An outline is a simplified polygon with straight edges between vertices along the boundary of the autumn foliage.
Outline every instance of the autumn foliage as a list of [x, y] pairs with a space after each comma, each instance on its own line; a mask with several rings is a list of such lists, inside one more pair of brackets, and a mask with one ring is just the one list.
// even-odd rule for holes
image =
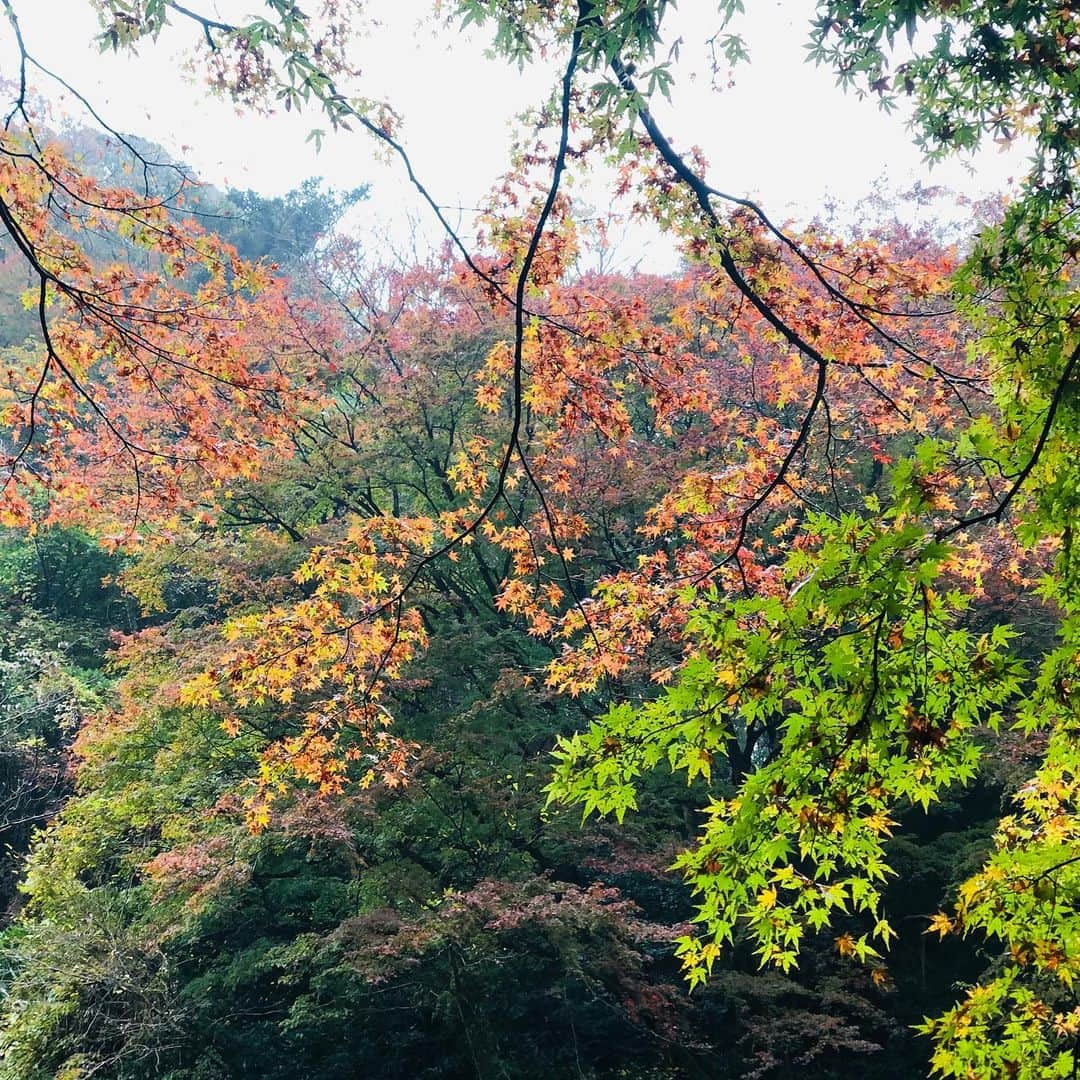
[[[207, 1051], [189, 1037], [212, 995], [277, 1001], [276, 1039], [320, 1027], [326, 1002], [371, 1019], [381, 993], [403, 1017], [311, 1073], [342, 1076], [425, 1024], [455, 1046], [447, 1075], [528, 1074], [533, 1059], [582, 1074], [577, 1016], [611, 1035], [586, 1046], [593, 1075], [625, 1075], [625, 1047], [645, 1045], [657, 1075], [686, 1075], [717, 999], [690, 1004], [676, 983], [745, 1003], [741, 964], [768, 969], [787, 993], [801, 961], [843, 976], [842, 1025], [794, 1020], [789, 1054], [742, 1020], [729, 1075], [759, 1076], [836, 1054], [853, 1061], [888, 1042], [851, 995], [876, 1003], [895, 983], [889, 948], [911, 918], [942, 940], [977, 935], [1002, 956], [984, 971], [964, 952], [971, 989], [933, 1005], [931, 1067], [943, 1076], [1068, 1076], [1077, 1070], [1077, 829], [1075, 479], [1080, 319], [1076, 306], [1074, 17], [1068, 12], [989, 5], [823, 5], [811, 51], [887, 103], [903, 88], [931, 155], [1027, 133], [1036, 160], [1021, 192], [958, 242], [902, 224], [904, 207], [867, 206], [865, 224], [776, 225], [758, 205], [712, 188], [702, 155], [674, 147], [649, 104], [672, 91], [672, 61], [658, 58], [665, 3], [453, 4], [450, 17], [495, 28], [496, 49], [519, 62], [557, 54], [562, 70], [550, 103], [535, 110], [471, 240], [456, 234], [412, 168], [391, 107], [348, 92], [357, 5], [325, 2], [313, 16], [274, 0], [266, 17], [236, 24], [151, 0], [98, 4], [106, 48], [153, 40], [172, 19], [195, 25], [211, 85], [249, 107], [318, 108], [336, 131], [358, 127], [399, 159], [449, 237], [426, 262], [377, 264], [338, 234], [288, 268], [246, 259], [187, 212], [195, 181], [118, 137], [134, 168], [130, 187], [96, 180], [32, 112], [23, 74], [0, 143], [0, 223], [30, 285], [21, 299], [36, 336], [5, 344], [0, 399], [4, 462], [0, 523], [31, 542], [76, 525], [123, 555], [111, 579], [132, 603], [111, 655], [113, 686], [71, 744], [74, 794], [31, 855], [5, 1059], [13, 1076], [129, 1075], [150, 1060], [161, 1075], [228, 1075], [231, 1032]], [[566, 177], [600, 156], [615, 167], [614, 198], [679, 238], [683, 269], [672, 275], [602, 272], [587, 256], [604, 238], [567, 196]], [[927, 911], [890, 915], [907, 848], [963, 789], [1003, 792], [1009, 806], [964, 872], [941, 873]], [[573, 1037], [508, 1047], [501, 1033], [552, 1000]], [[252, 943], [237, 912], [257, 902], [274, 944]], [[226, 973], [200, 953], [217, 933], [231, 942]], [[901, 30], [915, 54], [895, 67], [890, 47]], [[719, 32], [712, 45], [737, 62], [741, 41]], [[475, 1000], [484, 985], [504, 987], [494, 1013]], [[920, 23], [951, 26], [924, 49]], [[60, 976], [55, 958], [69, 948], [79, 961]], [[195, 1005], [185, 988], [214, 984]], [[523, 969], [501, 967], [520, 946]]]

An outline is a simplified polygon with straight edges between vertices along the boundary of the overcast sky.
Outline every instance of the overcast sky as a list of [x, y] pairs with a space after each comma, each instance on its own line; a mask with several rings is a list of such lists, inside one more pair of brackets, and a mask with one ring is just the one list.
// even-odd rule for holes
[[[874, 103], [841, 94], [831, 74], [803, 62], [809, 4], [787, 1], [756, 4], [744, 23], [753, 61], [737, 70], [733, 89], [711, 91], [699, 42], [712, 5], [702, 0], [683, 0], [684, 11], [676, 13], [668, 39], [685, 38], [674, 108], [661, 103], [657, 115], [682, 147], [699, 144], [710, 163], [710, 182], [725, 191], [757, 198], [778, 218], [811, 216], [828, 197], [850, 205], [882, 180], [890, 188], [908, 187], [917, 179], [945, 185], [970, 196], [1001, 190], [1023, 167], [1021, 158], [990, 152], [980, 157], [974, 172], [954, 162], [928, 173], [911, 145], [902, 116], [883, 114]], [[409, 215], [426, 220], [399, 166], [378, 161], [372, 141], [361, 134], [330, 134], [319, 154], [303, 140], [320, 119], [283, 113], [267, 118], [239, 115], [230, 104], [214, 100], [183, 75], [182, 52], [190, 37], [176, 34], [145, 46], [137, 59], [97, 53], [92, 41], [97, 24], [86, 0], [14, 0], [29, 49], [83, 91], [113, 126], [161, 142], [213, 182], [278, 194], [315, 174], [342, 188], [370, 182], [373, 191], [362, 212], [400, 234]], [[519, 71], [483, 57], [484, 34], [448, 34], [419, 23], [432, 0], [372, 0], [373, 9], [386, 9], [384, 30], [359, 45], [364, 94], [390, 100], [405, 119], [404, 138], [419, 174], [438, 200], [451, 206], [475, 206], [505, 166], [512, 117], [544, 96], [555, 75], [553, 68]], [[256, 0], [203, 0], [202, 10], [259, 10]], [[10, 40], [0, 45], [0, 71], [14, 73]]]

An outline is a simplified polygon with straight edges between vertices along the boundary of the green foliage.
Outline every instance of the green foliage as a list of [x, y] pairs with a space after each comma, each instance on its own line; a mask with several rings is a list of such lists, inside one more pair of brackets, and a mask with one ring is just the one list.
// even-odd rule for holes
[[791, 969], [806, 929], [820, 930], [840, 914], [865, 911], [874, 920], [871, 934], [838, 939], [841, 951], [864, 961], [879, 956], [874, 939], [886, 946], [894, 932], [880, 914], [881, 884], [890, 872], [884, 853], [897, 807], [912, 804], [927, 808], [947, 787], [972, 781], [979, 755], [974, 735], [980, 724], [996, 730], [1002, 705], [1019, 694], [1022, 669], [1005, 651], [1011, 634], [1004, 625], [978, 637], [954, 624], [967, 602], [958, 594], [941, 597], [931, 589], [947, 551], [912, 525], [897, 528], [849, 517], [837, 522], [811, 518], [812, 547], [797, 544], [785, 567], [785, 591], [775, 596], [725, 602], [715, 593], [700, 597], [687, 631], [696, 651], [671, 689], [639, 707], [617, 706], [585, 733], [561, 741], [550, 797], [583, 804], [585, 812], [623, 814], [635, 805], [635, 777], [663, 761], [686, 776], [711, 778], [713, 763], [754, 729], [763, 732], [748, 775], [733, 775], [734, 797], [711, 800], [697, 845], [676, 860], [701, 901], [697, 917], [711, 941], [686, 938], [679, 947], [693, 985], [704, 980], [719, 954], [718, 945], [744, 928], [756, 944], [761, 963]]
[[[1078, 142], [1074, 126], [1078, 103], [1075, 70], [1078, 46], [1072, 12], [1060, 4], [1039, 2], [1004, 3], [999, 0], [962, 0], [955, 2], [912, 0], [863, 4], [846, 1], [819, 3], [810, 57], [834, 70], [841, 85], [877, 95], [883, 106], [891, 108], [906, 97], [914, 101], [914, 127], [918, 143], [932, 159], [975, 148], [988, 136], [1006, 145], [1016, 137], [1032, 138], [1037, 152], [1031, 183], [1064, 194], [1071, 186]], [[911, 51], [898, 59], [897, 36]]]
[[15, 884], [34, 831], [45, 823], [70, 791], [64, 750], [85, 718], [101, 710], [110, 699], [110, 678], [100, 670], [109, 620], [123, 617], [129, 609], [116, 590], [102, 585], [102, 576], [117, 565], [83, 536], [57, 530], [44, 532], [28, 541], [5, 536], [0, 542], [0, 722], [0, 899], [9, 911], [16, 903]]
[[78, 531], [54, 528], [44, 530], [24, 539], [11, 535], [0, 539], [0, 602], [24, 604], [72, 628], [77, 623], [98, 628], [98, 641], [86, 644], [86, 660], [101, 656], [104, 627], [130, 627], [130, 602], [111, 581], [124, 565], [122, 557], [105, 552], [96, 540]]
[[[462, 1076], [488, 1072], [525, 1077], [566, 1070], [578, 1058], [589, 1076], [614, 1076], [634, 1062], [663, 1059], [650, 1027], [669, 1024], [669, 988], [647, 973], [669, 948], [670, 930], [642, 920], [633, 905], [612, 888], [561, 879], [577, 872], [573, 824], [545, 825], [537, 815], [541, 751], [555, 717], [531, 700], [506, 665], [518, 645], [516, 635], [491, 636], [452, 638], [432, 663], [409, 730], [430, 739], [418, 783], [405, 791], [323, 801], [298, 797], [274, 827], [252, 837], [231, 791], [252, 766], [248, 754], [266, 740], [254, 731], [230, 738], [213, 718], [196, 710], [127, 707], [126, 719], [83, 736], [78, 791], [34, 850], [25, 886], [33, 916], [8, 934], [7, 958], [13, 969], [5, 1031], [3, 1076], [24, 1078], [83, 1068], [110, 1077], [321, 1077], [421, 1075]], [[153, 701], [153, 687], [176, 677], [171, 656], [184, 654], [196, 632], [173, 629], [127, 659], [126, 690]]]
[[222, 218], [215, 221], [216, 232], [235, 246], [241, 257], [256, 260], [264, 258], [283, 267], [289, 267], [314, 257], [318, 243], [327, 241], [344, 213], [366, 197], [367, 187], [361, 186], [346, 192], [327, 191], [319, 178], [309, 178], [298, 188], [278, 197], [265, 197], [252, 190], [227, 192], [224, 205], [217, 212]]

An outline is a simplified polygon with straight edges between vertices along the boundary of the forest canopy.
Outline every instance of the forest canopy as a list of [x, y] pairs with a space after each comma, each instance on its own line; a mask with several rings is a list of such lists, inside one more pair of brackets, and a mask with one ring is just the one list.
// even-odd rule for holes
[[[930, 161], [1016, 141], [1031, 150], [1028, 170], [1010, 196], [973, 208], [962, 236], [880, 195], [854, 223], [781, 224], [660, 123], [658, 101], [679, 102], [678, 44], [667, 36], [670, 0], [443, 0], [430, 17], [449, 32], [475, 26], [510, 70], [557, 62], [557, 80], [521, 121], [505, 173], [467, 235], [416, 170], [394, 104], [368, 97], [352, 51], [358, 34], [410, 32], [363, 0], [268, 0], [257, 9], [155, 0], [93, 0], [102, 51], [154, 50], [165, 29], [189, 34], [193, 77], [243, 110], [304, 112], [318, 140], [345, 139], [392, 158], [445, 235], [441, 249], [414, 257], [364, 249], [347, 226], [365, 207], [363, 164], [349, 192], [310, 182], [283, 198], [215, 189], [151, 141], [113, 129], [87, 97], [88, 128], [52, 117], [48, 93], [80, 91], [23, 37], [17, 0], [0, 0], [20, 65], [5, 93], [0, 169], [2, 312], [0, 555], [0, 830], [5, 846], [0, 1077], [21, 1078], [456, 1076], [723, 1077], [837, 1076], [1070, 1077], [1080, 1069], [1080, 596], [1072, 549], [1080, 492], [1079, 14], [1069, 4], [824, 0], [805, 12], [809, 61], [829, 68], [843, 91], [910, 112], [913, 140]], [[610, 223], [573, 199], [571, 179], [592, 173], [610, 181], [612, 205], [672, 237], [682, 256], [678, 273], [614, 272], [597, 258]], [[717, 4], [709, 39], [718, 80], [749, 61], [737, 1]]]

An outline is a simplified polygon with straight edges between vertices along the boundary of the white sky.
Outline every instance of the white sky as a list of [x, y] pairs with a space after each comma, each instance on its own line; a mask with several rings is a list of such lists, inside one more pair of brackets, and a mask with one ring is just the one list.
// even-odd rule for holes
[[[712, 5], [702, 0], [684, 0], [672, 23], [669, 40], [681, 34], [686, 39], [673, 108], [661, 102], [656, 114], [679, 146], [700, 145], [711, 165], [710, 182], [722, 190], [757, 198], [776, 219], [810, 217], [828, 197], [850, 205], [883, 179], [888, 188], [907, 188], [918, 178], [973, 196], [1000, 190], [1024, 169], [1020, 154], [984, 154], [973, 172], [954, 162], [928, 173], [911, 144], [901, 116], [883, 114], [874, 103], [841, 94], [830, 73], [802, 61], [810, 5], [779, 0], [754, 5], [744, 24], [752, 59], [735, 73], [735, 88], [714, 93], [704, 72], [702, 39]], [[98, 54], [92, 40], [97, 24], [86, 0], [14, 0], [29, 50], [90, 97], [109, 124], [164, 144], [212, 182], [277, 194], [316, 174], [341, 188], [370, 182], [373, 192], [359, 213], [401, 242], [410, 219], [428, 222], [399, 165], [377, 161], [373, 141], [361, 134], [329, 133], [320, 155], [304, 139], [319, 117], [280, 113], [269, 118], [238, 114], [232, 105], [212, 99], [182, 74], [182, 49], [191, 38], [175, 34], [154, 45], [145, 43], [138, 58]], [[359, 44], [364, 94], [390, 100], [406, 121], [402, 136], [421, 178], [440, 202], [452, 206], [475, 206], [504, 168], [512, 118], [528, 105], [542, 99], [556, 74], [553, 68], [519, 71], [483, 57], [483, 33], [447, 35], [418, 24], [432, 0], [372, 0], [371, 9], [384, 13], [384, 30]], [[189, 0], [198, 9], [259, 10], [257, 0]], [[13, 49], [0, 21], [0, 72], [14, 75]], [[667, 261], [658, 249], [649, 261]]]

